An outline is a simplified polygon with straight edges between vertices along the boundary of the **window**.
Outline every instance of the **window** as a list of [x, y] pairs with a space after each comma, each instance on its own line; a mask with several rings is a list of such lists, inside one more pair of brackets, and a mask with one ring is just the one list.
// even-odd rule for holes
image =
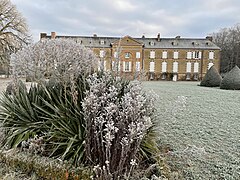
[[173, 57], [174, 59], [178, 59], [178, 56], [179, 52], [178, 51], [174, 51]]
[[211, 51], [209, 53], [209, 59], [212, 59], [210, 60], [214, 59], [214, 53], [215, 52]]
[[156, 45], [155, 44], [154, 41], [151, 41], [150, 44], [152, 46]]
[[162, 53], [162, 57], [163, 59], [167, 59], [167, 51], [163, 51]]
[[136, 71], [139, 72], [140, 70], [140, 62], [136, 62]]
[[101, 45], [104, 45], [105, 43], [104, 39], [103, 41], [102, 39], [100, 42]]
[[130, 52], [126, 52], [125, 54], [125, 58], [130, 58]]
[[167, 71], [167, 62], [162, 62], [162, 73], [166, 73]]
[[192, 52], [190, 51], [188, 52], [187, 53], [187, 59], [192, 59]]
[[131, 70], [131, 62], [123, 62], [123, 70], [126, 72], [130, 72]]
[[155, 66], [155, 62], [150, 62], [150, 68], [149, 72], [154, 72]]
[[120, 63], [121, 62], [113, 61], [112, 62], [112, 71], [117, 71], [115, 70], [120, 71], [121, 70]]
[[150, 53], [150, 58], [155, 58], [155, 51], [151, 50]]
[[196, 59], [201, 59], [201, 51], [194, 51], [193, 54], [193, 58]]
[[194, 73], [198, 73], [199, 71], [199, 64], [200, 63], [196, 62], [194, 64]]
[[100, 56], [102, 59], [105, 55], [105, 54], [104, 50], [100, 50]]
[[214, 64], [211, 62], [208, 64], [208, 69], [210, 69]]
[[118, 58], [118, 52], [114, 52], [114, 58]]
[[173, 62], [173, 73], [177, 73], [178, 71], [178, 62]]
[[136, 58], [139, 59], [140, 57], [140, 52], [136, 52]]
[[191, 73], [191, 62], [187, 62], [186, 72], [189, 73]]

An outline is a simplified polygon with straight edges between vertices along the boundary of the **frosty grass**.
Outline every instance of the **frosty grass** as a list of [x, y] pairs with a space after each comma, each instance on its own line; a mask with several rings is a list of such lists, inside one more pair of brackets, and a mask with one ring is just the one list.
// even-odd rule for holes
[[200, 82], [157, 82], [150, 81], [142, 83], [147, 91], [152, 90], [159, 96], [156, 104], [158, 112], [158, 116], [159, 142], [162, 147], [167, 146], [171, 150], [164, 154], [166, 160], [184, 176], [184, 179], [240, 179], [240, 91], [222, 90], [218, 88], [210, 88], [197, 86]]

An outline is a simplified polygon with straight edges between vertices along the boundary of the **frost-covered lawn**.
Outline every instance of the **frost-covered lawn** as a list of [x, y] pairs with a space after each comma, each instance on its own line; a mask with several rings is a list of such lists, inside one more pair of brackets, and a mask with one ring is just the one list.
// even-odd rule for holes
[[158, 127], [160, 135], [158, 140], [161, 146], [171, 150], [165, 153], [165, 157], [168, 162], [175, 170], [181, 170], [175, 174], [182, 174], [185, 179], [240, 179], [240, 91], [221, 90], [218, 88], [210, 88], [197, 86], [198, 82], [152, 82], [144, 82], [143, 85], [147, 91], [152, 90], [159, 96], [156, 102], [158, 113], [157, 119], [159, 123]]

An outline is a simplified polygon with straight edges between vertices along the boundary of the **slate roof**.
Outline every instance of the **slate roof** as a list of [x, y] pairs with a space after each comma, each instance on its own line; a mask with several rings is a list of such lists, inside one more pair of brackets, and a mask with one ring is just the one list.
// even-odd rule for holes
[[[213, 43], [213, 42], [206, 38], [182, 38], [178, 37], [180, 38], [160, 38], [159, 42], [157, 38], [133, 38], [144, 45], [144, 48], [155, 49], [155, 48], [166, 49], [203, 49], [216, 50], [220, 50], [220, 48]], [[56, 36], [56, 38], [69, 38], [73, 39], [77, 42], [81, 43], [86, 46], [89, 47], [103, 48], [107, 48], [111, 47], [112, 43], [120, 39], [120, 37], [107, 37], [95, 36], [97, 37], [91, 36]], [[46, 36], [46, 38], [51, 38], [51, 36]], [[104, 41], [104, 44], [101, 44], [101, 41]]]

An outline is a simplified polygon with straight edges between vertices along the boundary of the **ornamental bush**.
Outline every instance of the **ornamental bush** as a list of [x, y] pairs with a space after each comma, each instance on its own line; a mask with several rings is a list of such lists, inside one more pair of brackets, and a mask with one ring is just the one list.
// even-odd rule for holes
[[221, 83], [220, 87], [221, 89], [234, 90], [240, 90], [240, 68], [239, 70], [238, 66], [235, 66], [231, 71], [226, 74]]
[[215, 67], [213, 65], [207, 72], [205, 76], [202, 81], [201, 80], [200, 86], [213, 87], [219, 87], [222, 80], [222, 78]]
[[141, 143], [144, 138], [147, 134], [149, 129], [153, 126], [152, 119], [154, 112], [154, 100], [146, 95], [143, 91], [139, 83], [127, 81], [118, 77], [113, 76], [109, 73], [104, 73], [100, 74], [94, 74], [89, 77], [88, 82], [90, 87], [83, 102], [83, 107], [86, 126], [86, 157], [89, 161], [90, 164], [94, 165], [94, 170], [96, 174], [96, 178], [103, 179], [123, 179], [129, 177], [139, 161], [138, 153], [140, 149]]

